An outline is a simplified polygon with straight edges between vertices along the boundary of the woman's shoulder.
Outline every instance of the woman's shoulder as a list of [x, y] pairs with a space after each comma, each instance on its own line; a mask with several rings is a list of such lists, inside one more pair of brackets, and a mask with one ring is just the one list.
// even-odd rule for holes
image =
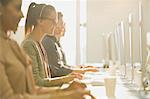
[[37, 47], [37, 45], [35, 41], [29, 38], [26, 38], [22, 43], [21, 45], [24, 51], [29, 54], [29, 53], [32, 54], [30, 53], [34, 54], [38, 52]]
[[36, 40], [35, 42], [32, 38], [26, 37], [28, 38], [25, 38], [21, 44], [22, 47], [31, 47], [36, 46]]

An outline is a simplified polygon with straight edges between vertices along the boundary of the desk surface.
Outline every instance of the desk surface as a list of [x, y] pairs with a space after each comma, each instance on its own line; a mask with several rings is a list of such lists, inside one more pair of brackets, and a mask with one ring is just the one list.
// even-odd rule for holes
[[[146, 95], [144, 91], [139, 91], [137, 87], [136, 86], [125, 79], [120, 79], [122, 78], [118, 75], [115, 77], [117, 78], [116, 87], [115, 98], [112, 99], [150, 99], [150, 95], [148, 94]], [[99, 72], [101, 73], [89, 73], [85, 74], [85, 79], [88, 81], [88, 80], [91, 81], [91, 84], [88, 82], [87, 81], [88, 88], [91, 92], [96, 98], [97, 99], [110, 99], [108, 98], [107, 97], [105, 91], [105, 87], [103, 83], [104, 83], [104, 78], [107, 74], [107, 72], [103, 71]], [[92, 81], [95, 81], [93, 80], [97, 80], [98, 83], [98, 81], [102, 84], [98, 85], [93, 86], [92, 83], [93, 85]], [[83, 81], [86, 83], [84, 79]]]

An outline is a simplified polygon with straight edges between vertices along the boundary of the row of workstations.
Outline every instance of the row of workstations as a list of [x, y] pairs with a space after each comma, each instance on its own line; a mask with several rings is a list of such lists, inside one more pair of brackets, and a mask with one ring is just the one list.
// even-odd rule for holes
[[[145, 75], [146, 71], [145, 65], [148, 54], [148, 53], [147, 49], [149, 45], [150, 19], [150, 0], [133, 0], [134, 3], [126, 16], [122, 15], [118, 20], [120, 20], [116, 23], [115, 28], [115, 32], [109, 33], [108, 35], [104, 35], [106, 36], [106, 51], [105, 66], [106, 68], [108, 64], [111, 66], [116, 66], [119, 70], [119, 79], [122, 83], [121, 85], [117, 84], [118, 87], [116, 87], [119, 91], [115, 93], [122, 98], [118, 98], [120, 99], [128, 98], [135, 99], [147, 99], [148, 95], [146, 95], [148, 89], [146, 84], [145, 79], [148, 76], [150, 79], [150, 75]], [[92, 86], [91, 90], [93, 87], [93, 93], [100, 97], [103, 93], [101, 94], [99, 93], [104, 92], [105, 89], [104, 87], [100, 86], [99, 90], [97, 85], [96, 88]], [[127, 91], [131, 91], [129, 93], [130, 95], [136, 94], [137, 98], [126, 97], [122, 97], [126, 95], [124, 95], [120, 94], [123, 93]], [[116, 52], [116, 54], [113, 53], [113, 56], [111, 52]], [[115, 45], [114, 49], [113, 50], [112, 46]], [[98, 77], [101, 78], [100, 74]], [[116, 43], [114, 45], [113, 41], [114, 42]], [[95, 77], [97, 76], [95, 74], [94, 77]], [[97, 91], [96, 93], [96, 89], [98, 89]], [[122, 89], [119, 89], [117, 88], [121, 88]], [[99, 91], [102, 90], [104, 91]], [[133, 94], [132, 93], [133, 90]]]
[[131, 11], [126, 18], [126, 19], [121, 20], [116, 26], [116, 30], [114, 34], [112, 36], [114, 37], [116, 48], [117, 56], [117, 60], [116, 65], [119, 69], [121, 77], [122, 78], [126, 80], [127, 83], [131, 85], [133, 89], [135, 89], [139, 91], [146, 90], [147, 93], [148, 91], [147, 83], [145, 80], [146, 78], [149, 82], [149, 80], [147, 76], [150, 76], [150, 75], [145, 74], [146, 72], [146, 65], [145, 67], [147, 57], [148, 57], [148, 49], [150, 45], [149, 44], [150, 36], [149, 38], [150, 32], [150, 19], [148, 18], [150, 15], [150, 1], [148, 0], [139, 0], [137, 7], [134, 11]]

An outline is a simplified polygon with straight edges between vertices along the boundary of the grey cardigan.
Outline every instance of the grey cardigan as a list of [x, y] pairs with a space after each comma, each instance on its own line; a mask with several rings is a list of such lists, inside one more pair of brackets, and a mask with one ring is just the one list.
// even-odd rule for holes
[[[52, 78], [53, 77], [57, 77], [66, 75], [71, 73], [73, 70], [67, 66], [64, 65], [66, 64], [63, 65], [59, 63], [60, 59], [57, 48], [56, 47], [57, 41], [56, 43], [56, 38], [53, 36], [45, 35], [45, 36], [42, 41], [42, 45], [43, 45], [46, 51], [48, 58], [48, 62], [51, 69]], [[63, 60], [62, 61], [63, 63]]]

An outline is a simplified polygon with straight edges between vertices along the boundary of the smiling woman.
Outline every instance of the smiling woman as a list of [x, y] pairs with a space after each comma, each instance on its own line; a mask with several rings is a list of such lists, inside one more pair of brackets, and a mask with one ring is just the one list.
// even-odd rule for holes
[[3, 28], [5, 32], [11, 30], [16, 31], [18, 26], [18, 24], [20, 20], [23, 16], [22, 12], [21, 11], [21, 2], [22, 4], [21, 0], [12, 0], [10, 3], [10, 0], [1, 0], [2, 4], [6, 5], [4, 7], [3, 5], [2, 13], [6, 12], [5, 13], [4, 15], [3, 13], [1, 18], [2, 18], [1, 22], [2, 20], [2, 28]]

